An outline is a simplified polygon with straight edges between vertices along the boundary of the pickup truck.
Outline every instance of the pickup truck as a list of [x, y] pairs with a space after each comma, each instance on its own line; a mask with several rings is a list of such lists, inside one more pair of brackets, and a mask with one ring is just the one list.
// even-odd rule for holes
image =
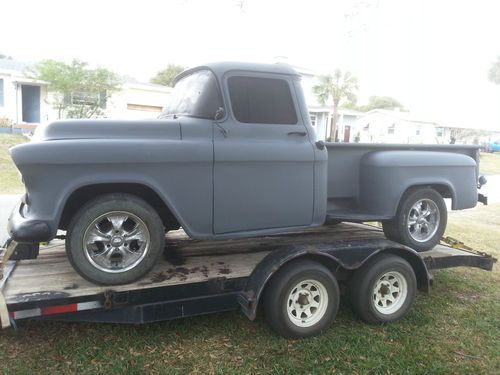
[[244, 63], [214, 63], [186, 70], [178, 76], [169, 102], [158, 119], [138, 121], [94, 120], [57, 121], [37, 128], [33, 141], [11, 148], [11, 155], [23, 178], [27, 191], [9, 218], [8, 229], [12, 240], [23, 245], [52, 240], [60, 230], [66, 231], [66, 251], [71, 264], [85, 278], [98, 284], [122, 284], [138, 279], [151, 269], [163, 252], [166, 231], [182, 228], [193, 239], [223, 239], [259, 236], [342, 222], [381, 221], [386, 237], [420, 251], [432, 248], [440, 239], [446, 227], [447, 211], [444, 198], [451, 198], [451, 208], [457, 210], [474, 207], [479, 200], [486, 204], [486, 198], [477, 189], [486, 181], [478, 175], [479, 151], [476, 146], [446, 145], [329, 144], [316, 139], [297, 72], [288, 66]]

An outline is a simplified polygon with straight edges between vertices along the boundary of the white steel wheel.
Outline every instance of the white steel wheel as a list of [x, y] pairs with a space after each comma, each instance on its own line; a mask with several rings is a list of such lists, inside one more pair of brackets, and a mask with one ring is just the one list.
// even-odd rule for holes
[[287, 309], [289, 320], [299, 327], [309, 327], [315, 324], [323, 318], [328, 305], [328, 294], [324, 285], [320, 282], [316, 280], [305, 280], [296, 284], [289, 293], [287, 304]]
[[406, 278], [399, 272], [393, 270], [382, 275], [375, 284], [373, 291], [373, 301], [374, 307], [380, 314], [389, 315], [395, 313], [402, 307], [408, 296], [408, 288]]
[[360, 268], [355, 271], [349, 283], [349, 294], [352, 308], [355, 313], [366, 322], [375, 324], [393, 322], [403, 318], [410, 308], [416, 296], [417, 284], [415, 272], [410, 264], [402, 257], [391, 254], [381, 254], [370, 259]]
[[320, 334], [330, 327], [337, 315], [340, 299], [340, 294], [337, 281], [329, 269], [317, 261], [301, 259], [297, 259], [289, 262], [276, 272], [272, 277], [265, 289], [263, 299], [265, 316], [271, 327], [280, 335], [290, 338], [299, 338], [308, 337]]

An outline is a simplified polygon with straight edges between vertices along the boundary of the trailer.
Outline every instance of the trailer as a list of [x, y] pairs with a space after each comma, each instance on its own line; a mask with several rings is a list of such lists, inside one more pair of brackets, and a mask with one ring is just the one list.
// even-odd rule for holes
[[141, 324], [164, 320], [239, 309], [252, 320], [256, 318], [258, 310], [262, 310], [274, 331], [286, 337], [304, 337], [319, 334], [331, 325], [338, 310], [341, 294], [349, 294], [354, 312], [364, 320], [371, 323], [391, 322], [402, 318], [411, 306], [417, 289], [428, 292], [432, 281], [430, 270], [462, 266], [491, 270], [496, 259], [486, 254], [470, 250], [456, 242], [453, 246], [438, 245], [432, 250], [418, 253], [407, 247], [386, 239], [380, 228], [366, 224], [342, 223], [337, 225], [307, 229], [303, 231], [251, 238], [218, 241], [192, 240], [181, 230], [169, 232], [166, 236], [166, 251], [163, 259], [144, 277], [133, 283], [111, 287], [96, 285], [80, 277], [67, 261], [63, 240], [59, 239], [40, 247], [40, 254], [33, 260], [9, 260], [3, 263], [3, 276], [0, 282], [0, 315], [2, 327], [16, 326], [19, 321], [30, 319]]

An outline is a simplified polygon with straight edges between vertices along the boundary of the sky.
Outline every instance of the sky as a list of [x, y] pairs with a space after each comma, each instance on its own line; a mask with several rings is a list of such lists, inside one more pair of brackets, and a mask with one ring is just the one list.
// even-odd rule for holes
[[500, 85], [491, 84], [487, 78], [488, 70], [500, 52], [500, 1], [472, 0], [338, 0], [284, 0], [143, 0], [139, 1], [91, 0], [80, 1], [68, 0], [0, 0], [0, 52], [20, 60], [35, 61], [49, 58], [70, 62], [74, 57], [146, 82], [170, 62], [192, 67], [210, 61], [243, 61], [274, 62], [278, 56], [285, 57], [287, 62], [323, 74], [333, 72], [337, 67], [352, 72], [359, 80], [358, 104], [363, 104], [373, 95], [394, 97], [414, 113], [425, 119], [452, 125], [482, 128], [500, 131]]

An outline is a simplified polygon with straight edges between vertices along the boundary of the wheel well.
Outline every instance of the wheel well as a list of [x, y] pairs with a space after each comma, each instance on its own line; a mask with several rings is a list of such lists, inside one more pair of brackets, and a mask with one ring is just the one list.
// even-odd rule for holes
[[402, 258], [406, 260], [411, 266], [414, 270], [417, 282], [417, 289], [427, 292], [429, 291], [429, 277], [428, 272], [426, 267], [419, 256], [412, 253], [406, 251], [402, 251], [398, 249], [387, 249], [374, 256], [376, 257], [381, 254], [385, 254], [389, 253]]
[[111, 193], [125, 193], [133, 195], [143, 199], [153, 207], [159, 215], [167, 229], [178, 229], [180, 226], [177, 220], [163, 200], [154, 190], [142, 184], [130, 183], [114, 183], [110, 184], [99, 184], [84, 186], [74, 191], [67, 200], [63, 210], [59, 224], [59, 229], [66, 230], [73, 216], [84, 204], [100, 195]]
[[339, 287], [341, 287], [343, 283], [349, 276], [352, 271], [347, 270], [338, 262], [334, 259], [324, 253], [306, 253], [289, 259], [283, 263], [278, 265], [277, 268], [265, 282], [258, 294], [257, 301], [256, 310], [260, 311], [263, 307], [261, 302], [266, 291], [271, 281], [279, 272], [279, 271], [292, 262], [304, 260], [309, 260], [317, 262], [322, 265], [324, 265], [327, 269], [331, 271], [333, 275], [336, 279], [339, 284]]
[[444, 198], [451, 198], [453, 201], [453, 195], [452, 191], [450, 187], [444, 184], [426, 184], [424, 185], [414, 185], [409, 187], [404, 193], [412, 189], [425, 188], [431, 188], [435, 190]]

